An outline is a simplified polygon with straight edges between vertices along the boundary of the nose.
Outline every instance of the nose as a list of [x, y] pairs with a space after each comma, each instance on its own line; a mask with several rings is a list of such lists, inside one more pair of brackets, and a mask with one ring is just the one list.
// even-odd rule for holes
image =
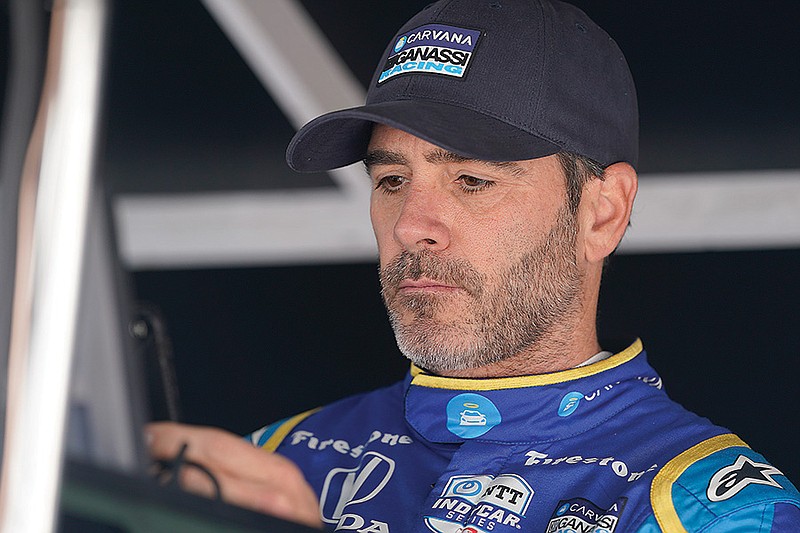
[[429, 188], [411, 189], [405, 196], [397, 219], [394, 226], [394, 238], [406, 251], [415, 252], [424, 250], [439, 251], [446, 249], [450, 243], [450, 230], [445, 218], [445, 200], [435, 191]]

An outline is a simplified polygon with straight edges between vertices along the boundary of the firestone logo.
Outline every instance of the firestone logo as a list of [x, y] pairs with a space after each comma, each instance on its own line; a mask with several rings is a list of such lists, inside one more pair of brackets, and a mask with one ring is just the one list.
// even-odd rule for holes
[[309, 449], [317, 451], [334, 451], [344, 455], [349, 455], [354, 458], [358, 458], [363, 453], [365, 446], [373, 443], [391, 446], [412, 444], [413, 440], [408, 436], [383, 432], [378, 430], [373, 430], [366, 444], [355, 446], [344, 440], [329, 438], [325, 439], [316, 435], [312, 432], [304, 430], [299, 430], [292, 433], [288, 441], [290, 445], [295, 446], [304, 443]]
[[553, 466], [562, 464], [565, 465], [576, 465], [580, 464], [589, 465], [596, 465], [609, 468], [619, 477], [626, 478], [629, 483], [637, 480], [646, 474], [657, 469], [658, 465], [654, 464], [647, 469], [639, 472], [631, 472], [627, 464], [623, 461], [617, 459], [612, 456], [606, 457], [584, 457], [580, 455], [568, 456], [560, 457], [555, 459], [548, 456], [548, 454], [539, 452], [535, 450], [531, 450], [524, 454], [528, 457], [524, 466], [543, 465]]

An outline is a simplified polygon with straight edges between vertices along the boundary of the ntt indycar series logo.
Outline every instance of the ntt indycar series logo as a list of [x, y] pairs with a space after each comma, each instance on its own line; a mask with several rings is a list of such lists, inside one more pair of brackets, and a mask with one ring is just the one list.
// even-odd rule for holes
[[429, 530], [438, 533], [477, 533], [520, 530], [529, 505], [535, 492], [524, 478], [516, 474], [503, 474], [498, 476], [486, 475], [457, 475], [450, 478], [441, 495], [434, 503], [430, 514], [424, 517], [424, 521]]
[[393, 52], [388, 58], [378, 79], [378, 85], [398, 75], [412, 73], [428, 73], [460, 78], [464, 76], [480, 36], [480, 31], [438, 24], [429, 24], [415, 29], [398, 37], [393, 47]]

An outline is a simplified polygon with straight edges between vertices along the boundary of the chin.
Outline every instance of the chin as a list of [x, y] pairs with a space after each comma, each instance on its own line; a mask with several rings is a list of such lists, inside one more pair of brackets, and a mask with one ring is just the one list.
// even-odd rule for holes
[[416, 366], [437, 374], [473, 369], [502, 361], [509, 356], [506, 352], [499, 353], [495, 347], [490, 348], [483, 338], [469, 331], [449, 325], [432, 322], [423, 325], [418, 321], [414, 326], [395, 328], [395, 333], [399, 349]]

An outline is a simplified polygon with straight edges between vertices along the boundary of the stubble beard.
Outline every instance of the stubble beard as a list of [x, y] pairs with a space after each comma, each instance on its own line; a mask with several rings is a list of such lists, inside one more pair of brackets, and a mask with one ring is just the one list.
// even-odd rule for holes
[[[381, 292], [401, 352], [417, 366], [436, 374], [481, 367], [499, 362], [537, 347], [556, 326], [566, 324], [577, 311], [582, 282], [576, 259], [577, 222], [565, 206], [559, 213], [558, 219], [542, 244], [527, 252], [498, 275], [495, 287], [487, 287], [487, 276], [479, 272], [466, 261], [440, 257], [429, 251], [414, 253], [404, 252], [380, 270]], [[398, 285], [404, 279], [418, 279], [422, 276], [464, 289], [460, 294], [398, 293]], [[457, 300], [467, 297], [469, 302], [461, 316], [440, 319]]]

